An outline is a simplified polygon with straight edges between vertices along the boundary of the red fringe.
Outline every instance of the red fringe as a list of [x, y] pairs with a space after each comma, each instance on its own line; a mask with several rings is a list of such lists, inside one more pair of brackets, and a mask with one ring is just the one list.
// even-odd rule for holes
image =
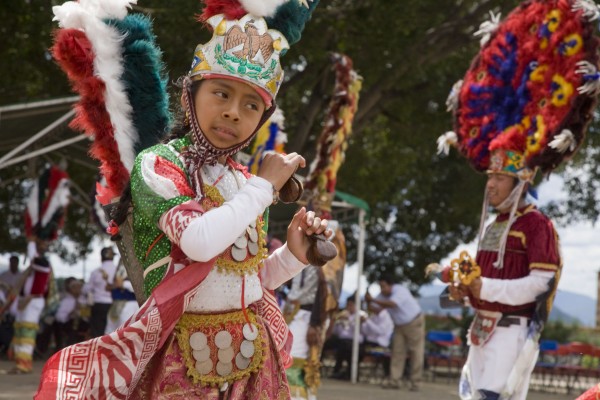
[[198, 19], [200, 22], [204, 22], [211, 17], [218, 14], [225, 14], [227, 19], [239, 19], [243, 17], [247, 12], [241, 5], [237, 0], [204, 0], [205, 6], [202, 13]]
[[107, 188], [102, 187], [98, 192], [98, 196], [104, 199], [111, 199], [120, 195], [129, 179], [129, 173], [122, 163], [119, 157], [114, 157], [119, 153], [117, 144], [114, 138], [114, 132], [109, 114], [106, 110], [104, 97], [105, 87], [104, 82], [93, 75], [93, 64], [94, 56], [91, 45], [84, 32], [73, 29], [61, 29], [56, 32], [52, 52], [54, 57], [68, 76], [75, 92], [79, 93], [81, 97], [79, 103], [75, 106], [76, 116], [70, 125], [74, 129], [82, 130], [87, 134], [94, 137], [94, 141], [90, 148], [90, 155], [101, 162], [100, 170], [107, 180]]

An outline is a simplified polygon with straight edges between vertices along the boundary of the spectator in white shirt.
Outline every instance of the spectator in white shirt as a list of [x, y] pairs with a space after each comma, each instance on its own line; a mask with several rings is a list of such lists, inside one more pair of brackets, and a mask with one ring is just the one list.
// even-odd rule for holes
[[[9, 269], [1, 274], [0, 275], [0, 281], [10, 288], [9, 290], [14, 288], [19, 281], [21, 274], [19, 270], [19, 257], [16, 255], [11, 255], [9, 259]], [[4, 293], [8, 298], [8, 293]]]
[[394, 283], [394, 276], [382, 276], [379, 281], [381, 292], [375, 299], [367, 291], [365, 298], [367, 302], [387, 309], [395, 325], [392, 343], [391, 374], [390, 382], [383, 387], [396, 389], [400, 388], [400, 382], [404, 374], [404, 366], [409, 355], [411, 367], [409, 377], [410, 391], [418, 391], [423, 371], [425, 339], [425, 318], [417, 301], [406, 287]]
[[361, 353], [361, 360], [368, 352], [374, 352], [379, 357], [383, 357], [382, 362], [385, 377], [388, 378], [390, 374], [390, 355], [389, 350], [391, 339], [394, 329], [394, 323], [388, 311], [381, 307], [371, 303], [369, 306], [370, 315], [361, 325], [361, 331], [364, 337]]
[[86, 339], [85, 333], [89, 326], [87, 322], [82, 319], [80, 311], [85, 305], [85, 301], [82, 295], [82, 291], [83, 283], [75, 278], [72, 277], [65, 280], [65, 295], [61, 300], [55, 315], [55, 319], [60, 333], [57, 338], [57, 350], [73, 344], [78, 343]]
[[[350, 296], [347, 300], [345, 309], [335, 319], [332, 336], [325, 345], [323, 349], [335, 349], [336, 359], [332, 378], [339, 379], [349, 380], [350, 376], [350, 370], [352, 354], [352, 348], [356, 316], [356, 312], [359, 312], [361, 322], [366, 319], [366, 312], [357, 309], [354, 296]], [[359, 337], [359, 343], [362, 343], [363, 339], [362, 334]], [[342, 370], [345, 360], [346, 368]]]
[[116, 271], [116, 267], [113, 261], [115, 255], [112, 247], [106, 247], [101, 250], [101, 255], [102, 263], [100, 267], [92, 272], [88, 281], [83, 288], [83, 293], [87, 295], [91, 292], [93, 299], [93, 304], [91, 309], [90, 328], [90, 333], [92, 338], [98, 337], [104, 335], [106, 329], [108, 312], [112, 303], [112, 297], [111, 292], [107, 289], [107, 285], [113, 283], [114, 276]]

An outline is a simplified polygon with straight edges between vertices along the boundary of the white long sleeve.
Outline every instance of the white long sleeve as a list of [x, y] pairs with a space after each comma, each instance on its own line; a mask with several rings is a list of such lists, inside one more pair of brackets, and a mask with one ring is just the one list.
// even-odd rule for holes
[[386, 309], [382, 309], [379, 314], [371, 316], [364, 321], [361, 326], [361, 331], [364, 336], [365, 340], [377, 343], [383, 347], [388, 347], [390, 344], [390, 340], [394, 330], [394, 324], [389, 313]]
[[543, 293], [549, 289], [548, 284], [552, 277], [554, 277], [554, 272], [537, 270], [532, 270], [528, 276], [522, 278], [509, 280], [501, 279], [482, 278], [481, 299], [490, 302], [498, 302], [503, 304], [515, 306], [530, 303], [535, 301], [537, 296]]
[[268, 289], [273, 290], [298, 274], [306, 266], [293, 255], [286, 244], [274, 251], [264, 262], [264, 266], [261, 271], [262, 285]]
[[192, 260], [203, 262], [208, 261], [224, 251], [228, 247], [241, 235], [251, 222], [264, 212], [265, 208], [272, 203], [272, 184], [261, 177], [252, 177], [247, 182], [229, 201], [224, 202], [222, 206], [210, 210], [192, 221], [182, 233], [179, 245], [182, 251]]

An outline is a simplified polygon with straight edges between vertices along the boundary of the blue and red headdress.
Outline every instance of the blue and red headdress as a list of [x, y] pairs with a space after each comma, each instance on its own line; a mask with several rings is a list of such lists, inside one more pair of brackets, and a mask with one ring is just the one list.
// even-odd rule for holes
[[549, 172], [574, 153], [582, 142], [600, 89], [600, 75], [598, 71], [597, 39], [594, 35], [594, 22], [600, 15], [597, 5], [588, 0], [531, 0], [523, 3], [509, 14], [501, 23], [499, 17], [492, 14], [492, 20], [483, 24], [477, 34], [481, 35], [481, 50], [474, 59], [463, 80], [455, 85], [448, 100], [449, 110], [454, 112], [455, 132], [444, 135], [438, 142], [441, 150], [449, 144], [454, 144], [469, 161], [476, 170], [506, 173], [530, 181], [536, 169]]

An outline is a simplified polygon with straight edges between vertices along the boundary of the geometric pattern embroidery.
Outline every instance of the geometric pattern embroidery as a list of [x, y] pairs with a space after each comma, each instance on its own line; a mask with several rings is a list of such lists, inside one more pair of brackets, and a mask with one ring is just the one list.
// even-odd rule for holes
[[268, 289], [263, 290], [264, 295], [263, 300], [262, 314], [261, 317], [267, 321], [267, 326], [269, 326], [275, 343], [278, 350], [281, 350], [285, 345], [290, 334], [288, 325], [287, 325], [275, 298]]
[[[159, 220], [159, 226], [163, 232], [167, 235], [171, 242], [179, 246], [181, 236], [184, 231], [191, 222], [203, 214], [199, 205], [195, 201], [191, 200], [174, 207], [164, 213]], [[191, 202], [196, 203], [196, 210], [191, 209]]]

